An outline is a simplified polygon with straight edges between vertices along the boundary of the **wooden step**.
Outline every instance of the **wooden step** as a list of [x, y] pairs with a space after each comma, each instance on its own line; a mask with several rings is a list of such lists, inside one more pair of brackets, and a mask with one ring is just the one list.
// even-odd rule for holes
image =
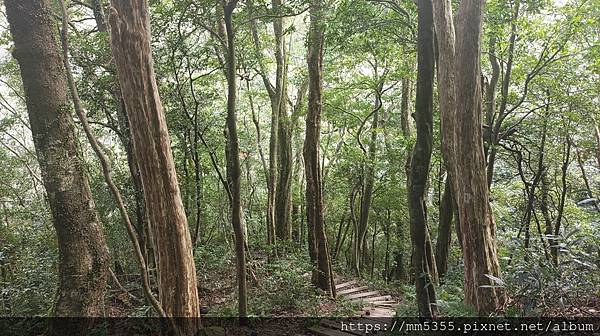
[[379, 303], [375, 304], [373, 303], [369, 303], [370, 306], [384, 308], [388, 308], [392, 309], [397, 305], [393, 304], [385, 304]]
[[[350, 300], [372, 296], [377, 296], [381, 297], [379, 291], [369, 291], [371, 292], [367, 292], [349, 295], [345, 297], [345, 298]], [[390, 298], [391, 300], [391, 297]]]
[[393, 300], [384, 300], [380, 301], [374, 301], [368, 302], [371, 304], [385, 304], [398, 305], [398, 302]]
[[351, 299], [351, 301], [356, 301], [375, 302], [385, 300], [390, 300], [392, 299], [390, 295], [384, 295], [386, 296], [368, 297], [362, 297]]
[[339, 289], [351, 286], [358, 283], [355, 281], [351, 281], [343, 283], [335, 285], [336, 290]]
[[315, 326], [308, 329], [311, 332], [321, 336], [352, 336], [352, 334], [338, 330], [327, 328], [320, 326]]
[[362, 287], [357, 287], [344, 290], [340, 291], [335, 294], [339, 295], [345, 295], [361, 291], [365, 290], [369, 288], [368, 286], [360, 286]]
[[362, 310], [364, 315], [368, 315], [370, 317], [393, 317], [395, 316], [395, 312], [393, 310], [385, 308], [367, 308]]

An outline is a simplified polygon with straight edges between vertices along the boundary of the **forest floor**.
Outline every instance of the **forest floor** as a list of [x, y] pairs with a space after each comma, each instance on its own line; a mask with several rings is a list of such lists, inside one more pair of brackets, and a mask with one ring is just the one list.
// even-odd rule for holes
[[[416, 316], [411, 285], [386, 284], [381, 281], [360, 280], [349, 274], [339, 274], [336, 280], [338, 300], [332, 300], [313, 287], [310, 280], [311, 268], [306, 256], [291, 254], [285, 258], [271, 259], [262, 251], [252, 251], [248, 266], [248, 305], [250, 314], [253, 318], [251, 327], [227, 327], [228, 335], [291, 335], [350, 336], [340, 330], [340, 318], [366, 322], [396, 316]], [[198, 286], [203, 315], [207, 324], [234, 321], [237, 314], [237, 289], [235, 271], [235, 261], [232, 256], [220, 251], [200, 251], [196, 255], [198, 266]], [[139, 284], [139, 277], [119, 275], [119, 280], [134, 298], [111, 284], [106, 307], [107, 316], [115, 317], [136, 316], [142, 317], [153, 315], [151, 309], [142, 303], [143, 297]], [[600, 297], [592, 291], [576, 300], [569, 300], [563, 307], [548, 303], [545, 308], [536, 311], [535, 316], [570, 317], [600, 317]], [[444, 316], [472, 316], [462, 305], [460, 291], [461, 269], [454, 269], [440, 288], [440, 307]], [[505, 310], [514, 311], [506, 316], [521, 316], [524, 297], [511, 296]]]
[[[248, 291], [250, 314], [259, 318], [253, 320], [253, 327], [227, 331], [242, 335], [304, 335], [308, 328], [318, 326], [331, 329], [336, 318], [343, 318], [367, 316], [392, 317], [395, 313], [395, 307], [400, 301], [399, 293], [378, 286], [365, 280], [359, 280], [340, 275], [337, 280], [338, 300], [331, 300], [321, 291], [314, 288], [310, 280], [311, 268], [304, 255], [292, 255], [268, 262], [268, 255], [255, 250], [248, 264]], [[210, 325], [212, 317], [216, 323], [237, 316], [237, 290], [234, 259], [214, 251], [210, 252], [199, 251], [195, 257], [199, 260], [198, 273], [198, 287], [201, 306], [205, 310], [203, 315]], [[142, 317], [152, 315], [151, 309], [142, 303], [144, 298], [139, 285], [139, 277], [120, 274], [119, 280], [129, 293], [124, 292], [111, 282], [111, 288], [107, 299], [106, 314], [111, 317], [137, 316]]]

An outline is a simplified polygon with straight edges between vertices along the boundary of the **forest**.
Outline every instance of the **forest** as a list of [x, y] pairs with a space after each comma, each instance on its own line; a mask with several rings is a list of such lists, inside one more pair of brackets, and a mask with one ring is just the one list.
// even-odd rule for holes
[[[309, 318], [367, 317], [440, 319], [458, 317], [539, 317], [600, 319], [600, 0], [4, 0], [0, 12], [0, 317], [31, 317], [164, 318], [178, 335], [195, 335], [209, 318], [233, 318], [241, 329], [255, 318], [293, 318], [270, 335], [347, 335], [329, 320], [305, 330]], [[57, 334], [85, 334], [94, 321], [86, 318], [74, 331], [51, 319], [49, 328]], [[218, 328], [198, 335], [222, 335]]]

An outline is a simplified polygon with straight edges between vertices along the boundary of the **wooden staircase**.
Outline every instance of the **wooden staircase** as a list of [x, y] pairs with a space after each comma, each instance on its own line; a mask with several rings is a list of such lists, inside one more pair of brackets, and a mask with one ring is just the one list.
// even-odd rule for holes
[[[386, 322], [390, 322], [395, 315], [395, 307], [399, 304], [389, 295], [382, 295], [378, 290], [372, 290], [367, 286], [362, 286], [355, 281], [350, 281], [346, 282], [341, 282], [336, 284], [337, 299], [346, 300], [362, 303], [363, 307], [356, 316], [346, 320], [357, 325], [359, 323], [372, 325], [377, 324], [381, 325]], [[329, 336], [358, 336], [382, 334], [384, 331], [377, 331], [373, 330], [368, 332], [357, 330], [348, 330], [351, 328], [343, 328], [342, 322], [336, 321], [332, 319], [323, 319], [319, 324], [308, 329], [308, 335]]]

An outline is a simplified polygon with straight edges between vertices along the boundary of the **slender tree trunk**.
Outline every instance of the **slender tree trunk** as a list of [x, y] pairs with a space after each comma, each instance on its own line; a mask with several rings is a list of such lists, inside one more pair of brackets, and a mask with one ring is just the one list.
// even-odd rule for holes
[[[574, 146], [575, 148], [576, 157], [578, 165], [580, 169], [582, 177], [586, 190], [587, 195], [590, 199], [594, 199], [594, 195], [591, 188], [591, 185], [587, 176], [587, 174], [585, 170], [585, 165], [583, 160], [581, 156], [581, 152], [577, 146]], [[600, 212], [600, 207], [597, 200], [593, 200], [595, 201], [593, 203], [596, 210], [596, 211]]]
[[365, 260], [366, 252], [366, 236], [368, 228], [369, 218], [373, 194], [373, 190], [375, 182], [375, 168], [377, 152], [377, 129], [379, 126], [379, 111], [381, 104], [379, 93], [381, 89], [382, 84], [380, 84], [376, 96], [375, 107], [376, 111], [373, 115], [373, 119], [371, 129], [371, 136], [368, 148], [368, 161], [364, 163], [363, 175], [363, 190], [360, 205], [360, 209], [357, 240], [357, 257], [355, 261], [356, 265], [355, 267], [358, 271], [358, 276], [363, 271], [363, 266], [361, 261]]
[[228, 90], [227, 109], [227, 131], [228, 173], [230, 188], [232, 195], [232, 223], [235, 235], [235, 243], [237, 270], [238, 286], [238, 314], [242, 324], [246, 324], [247, 310], [246, 260], [244, 244], [245, 237], [241, 207], [241, 190], [240, 179], [241, 171], [240, 167], [239, 146], [237, 130], [237, 84], [235, 44], [234, 43], [233, 12], [237, 4], [237, 0], [228, 0], [224, 5], [224, 17], [227, 39], [227, 53], [226, 57]]
[[[285, 24], [283, 16], [274, 19], [273, 24], [275, 39], [275, 55], [277, 66], [275, 91], [276, 99], [274, 103], [277, 110], [272, 112], [278, 113], [278, 140], [277, 169], [278, 173], [277, 182], [275, 206], [275, 223], [277, 240], [285, 241], [289, 241], [291, 234], [290, 218], [291, 208], [291, 188], [293, 168], [292, 137], [291, 122], [287, 106], [288, 95], [287, 90], [288, 85], [287, 74], [287, 51], [284, 32]], [[281, 0], [272, 0], [274, 13], [280, 13], [283, 4]]]
[[[20, 66], [28, 113], [35, 147], [57, 235], [59, 254], [59, 280], [57, 298], [52, 315], [59, 317], [76, 316], [103, 316], [103, 303], [108, 271], [108, 252], [101, 224], [98, 219], [83, 165], [78, 155], [63, 63], [56, 39], [56, 28], [53, 18], [51, 2], [47, 0], [5, 0], [6, 13], [15, 47], [13, 54]], [[53, 331], [59, 334], [75, 333], [84, 334], [89, 326], [80, 323], [78, 330], [63, 330], [64, 322], [53, 323]]]
[[435, 256], [436, 254], [436, 261], [437, 269], [440, 279], [444, 276], [447, 271], [447, 267], [449, 250], [451, 245], [452, 227], [454, 208], [454, 201], [452, 191], [452, 186], [450, 178], [448, 176], [445, 183], [443, 195], [439, 207], [439, 221]]
[[457, 15], [457, 28], [455, 33], [450, 0], [434, 1], [434, 14], [440, 60], [440, 68], [438, 74], [442, 120], [443, 145], [455, 196], [457, 201], [462, 245], [465, 268], [464, 273], [465, 302], [476, 307], [480, 314], [484, 315], [493, 311], [504, 302], [504, 292], [494, 284], [490, 277], [499, 277], [500, 273], [495, 242], [495, 225], [489, 202], [489, 192], [487, 182], [481, 123], [482, 103], [480, 68], [480, 44], [484, 0], [464, 0], [460, 3]]
[[[411, 138], [410, 108], [411, 88], [411, 83], [408, 78], [404, 78], [402, 82], [402, 91], [400, 115], [401, 119], [401, 128], [403, 137], [407, 140]], [[395, 266], [391, 277], [398, 280], [406, 280], [407, 278], [404, 262], [404, 254], [402, 250], [402, 246], [398, 246], [394, 254], [394, 262]], [[407, 149], [408, 154], [404, 165], [405, 173], [407, 180], [406, 186], [408, 190], [408, 177], [410, 174], [410, 150]], [[397, 223], [396, 234], [400, 237], [403, 233], [403, 224], [399, 222]]]
[[595, 132], [596, 144], [596, 157], [598, 168], [600, 168], [600, 127], [596, 121], [594, 127]]
[[437, 315], [435, 292], [430, 270], [434, 265], [429, 265], [427, 255], [427, 226], [425, 193], [427, 188], [427, 182], [432, 150], [433, 104], [434, 56], [434, 39], [432, 9], [431, 0], [419, 0], [418, 5], [418, 30], [417, 53], [418, 62], [416, 102], [415, 109], [415, 119], [417, 138], [412, 153], [410, 163], [410, 174], [408, 178], [408, 204], [410, 219], [410, 227], [413, 250], [413, 265], [419, 315], [423, 317], [431, 317]]
[[500, 76], [500, 67], [496, 51], [497, 39], [495, 35], [491, 36], [489, 41], [488, 58], [490, 62], [492, 70], [491, 77], [485, 91], [485, 117], [484, 144], [485, 154], [488, 159], [487, 166], [487, 171], [488, 187], [491, 187], [493, 176], [493, 170], [497, 150], [495, 148], [491, 150], [489, 149], [495, 146], [496, 139], [495, 139], [493, 130], [496, 111], [496, 90]]
[[[133, 138], [134, 151], [139, 165], [149, 223], [153, 235], [159, 276], [160, 301], [167, 316], [182, 317], [200, 317], [195, 267], [192, 252], [191, 238], [179, 189], [164, 112], [160, 99], [154, 73], [152, 55], [150, 47], [150, 24], [148, 4], [146, 0], [112, 0], [110, 20], [112, 49]], [[186, 334], [193, 334], [197, 330], [199, 319], [186, 319], [181, 321], [181, 331]]]
[[559, 255], [559, 238], [562, 221], [566, 199], [567, 194], [569, 190], [567, 183], [567, 178], [568, 168], [570, 164], [570, 156], [572, 143], [568, 135], [566, 138], [566, 143], [563, 156], [563, 160], [561, 168], [561, 191], [559, 203], [557, 209], [557, 213], [555, 223], [553, 230], [553, 239], [550, 248], [551, 253], [554, 265], [558, 267]]
[[99, 32], [106, 32], [108, 31], [103, 7], [102, 0], [91, 0], [90, 6], [91, 5], [94, 16], [95, 22], [96, 20], [96, 25]]
[[411, 90], [411, 83], [409, 78], [403, 78], [402, 81], [401, 112], [400, 115], [401, 121], [401, 125], [402, 133], [405, 137], [409, 137], [411, 133], [410, 121], [409, 116], [409, 109]]
[[[488, 132], [486, 139], [487, 144], [486, 149], [487, 161], [486, 172], [488, 184], [488, 189], [493, 180], [496, 157], [498, 152], [499, 137], [503, 121], [508, 114], [507, 110], [509, 95], [509, 90], [512, 77], [512, 73], [514, 62], [514, 55], [517, 39], [517, 23], [520, 13], [521, 0], [514, 1], [514, 7], [511, 20], [511, 26], [505, 71], [502, 75], [502, 79], [501, 94], [498, 115], [495, 115], [495, 106], [489, 104], [486, 113], [486, 118], [491, 113], [490, 123], [486, 124], [490, 127], [485, 131]], [[495, 87], [499, 78], [494, 78], [496, 68], [498, 62], [495, 53], [495, 38], [491, 37], [489, 56], [493, 73], [488, 90], [493, 90], [495, 92]], [[495, 99], [491, 99], [495, 93], [489, 91], [489, 95], [486, 95], [488, 99], [487, 104], [495, 103]]]
[[[252, 23], [252, 33], [255, 51], [260, 69], [259, 73], [267, 90], [271, 104], [271, 123], [269, 153], [269, 158], [267, 220], [267, 232], [269, 244], [275, 244], [277, 239], [288, 240], [290, 229], [289, 224], [291, 200], [292, 158], [290, 124], [287, 107], [287, 53], [284, 35], [284, 17], [276, 17], [273, 21], [273, 27], [275, 39], [274, 47], [276, 64], [275, 85], [271, 84], [263, 58], [263, 54], [257, 27], [255, 19]], [[275, 13], [279, 12], [283, 4], [282, 0], [272, 0], [272, 8]], [[248, 7], [252, 12], [252, 1]]]
[[324, 34], [322, 0], [313, 0], [310, 10], [310, 24], [308, 42], [308, 55], [307, 59], [309, 78], [309, 90], [308, 109], [306, 117], [306, 132], [303, 153], [305, 163], [306, 185], [306, 197], [307, 219], [309, 230], [314, 232], [314, 241], [316, 256], [316, 265], [313, 277], [313, 284], [323, 290], [331, 297], [335, 297], [335, 286], [326, 235], [323, 210], [322, 167], [320, 167], [319, 154], [322, 102], [323, 78], [323, 56]]

